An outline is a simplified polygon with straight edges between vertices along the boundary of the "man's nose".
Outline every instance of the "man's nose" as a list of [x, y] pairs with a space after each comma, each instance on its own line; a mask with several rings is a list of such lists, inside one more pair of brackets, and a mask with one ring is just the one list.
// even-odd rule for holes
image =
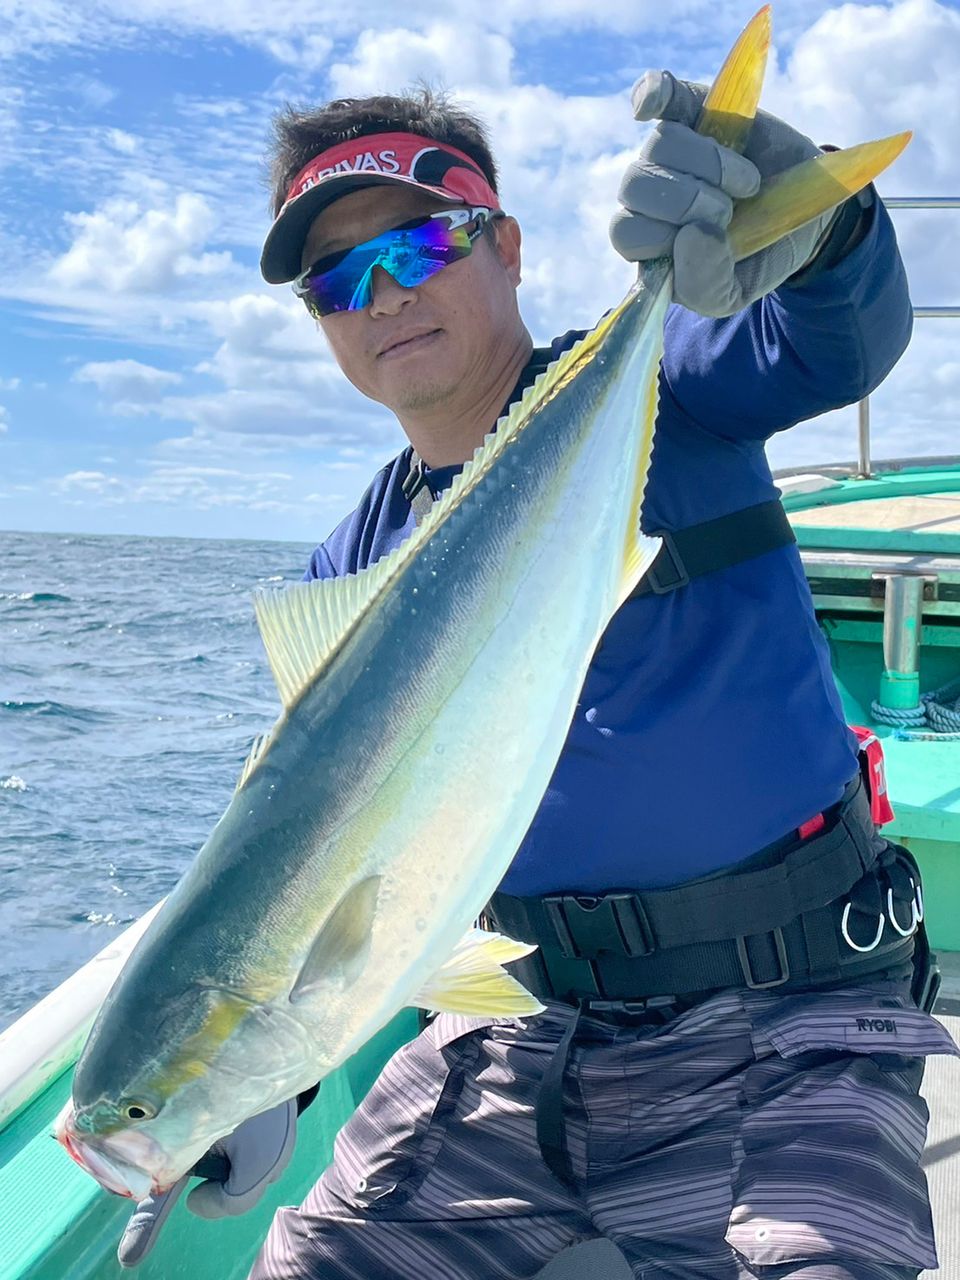
[[402, 307], [416, 298], [416, 288], [409, 288], [398, 283], [390, 273], [382, 267], [376, 266], [372, 270], [370, 311], [372, 315], [384, 314], [382, 315], [397, 314]]

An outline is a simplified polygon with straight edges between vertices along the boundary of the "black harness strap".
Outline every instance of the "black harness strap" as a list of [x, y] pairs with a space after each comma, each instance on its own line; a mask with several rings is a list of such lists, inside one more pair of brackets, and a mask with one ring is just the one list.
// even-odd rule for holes
[[402, 491], [410, 504], [416, 524], [419, 526], [433, 505], [434, 497], [426, 481], [423, 461], [415, 450], [411, 450], [409, 469], [402, 485]]
[[795, 542], [796, 538], [781, 502], [775, 499], [675, 531], [655, 531], [651, 535], [662, 539], [662, 547], [651, 567], [631, 594], [631, 598], [652, 594], [664, 594], [687, 584], [690, 580], [734, 565]]
[[826, 812], [826, 828], [812, 837], [783, 840], [726, 872], [665, 889], [609, 892], [597, 895], [571, 892], [524, 898], [496, 892], [484, 914], [490, 926], [510, 936], [538, 944], [539, 950], [511, 967], [517, 978], [540, 996], [570, 1001], [580, 998], [623, 1000], [745, 985], [760, 988], [784, 985], [789, 981], [829, 981], [874, 967], [881, 957], [913, 945], [889, 930], [889, 943], [864, 955], [846, 948], [841, 962], [835, 940], [845, 897], [867, 926], [875, 923], [884, 906], [879, 900], [861, 903], [857, 894], [875, 881], [873, 870], [889, 844], [875, 834], [863, 785], [859, 775], [847, 787], [843, 800]]
[[[772, 500], [676, 531], [660, 531], [651, 535], [662, 539], [662, 547], [651, 567], [631, 594], [631, 598], [652, 594], [664, 594], [687, 584], [690, 580], [734, 565], [795, 542], [795, 536], [780, 500]], [[423, 461], [411, 448], [408, 472], [402, 484], [403, 492], [411, 506], [416, 524], [421, 524], [435, 500], [426, 480]]]
[[535, 1112], [537, 1140], [544, 1161], [556, 1177], [569, 1188], [575, 1189], [573, 1174], [566, 1143], [563, 1112], [563, 1081], [573, 1040], [586, 1004], [580, 1000], [541, 1078]]

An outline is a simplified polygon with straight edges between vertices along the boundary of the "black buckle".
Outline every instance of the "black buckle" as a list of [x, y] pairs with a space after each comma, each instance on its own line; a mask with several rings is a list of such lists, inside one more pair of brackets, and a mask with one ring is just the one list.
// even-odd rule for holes
[[656, 531], [649, 536], [661, 538], [663, 544], [646, 575], [646, 579], [652, 592], [659, 595], [664, 594], [688, 584], [690, 579], [672, 535], [667, 531]]
[[935, 955], [927, 947], [925, 956], [921, 956], [921, 964], [915, 972], [911, 989], [911, 995], [918, 1008], [927, 1013], [932, 1013], [942, 985], [942, 975]]
[[561, 952], [567, 958], [590, 958], [605, 950], [631, 958], [647, 956], [656, 949], [655, 935], [639, 898], [632, 894], [610, 894], [598, 896], [564, 894], [545, 896], [542, 901], [549, 920], [553, 925]]
[[402, 493], [408, 502], [412, 502], [413, 498], [425, 484], [425, 477], [422, 459], [417, 456], [410, 467], [401, 485]]
[[[777, 927], [765, 934], [753, 935], [741, 935], [736, 938], [737, 953], [746, 986], [753, 989], [761, 990], [778, 986], [788, 981], [791, 975], [784, 937], [781, 927]], [[768, 981], [760, 981], [754, 972], [751, 960], [746, 945], [747, 937], [767, 937], [773, 937], [780, 972], [778, 976]]]
[[938, 967], [934, 964], [925, 975], [915, 997], [915, 1002], [918, 1008], [927, 1013], [932, 1013], [942, 985], [942, 976]]

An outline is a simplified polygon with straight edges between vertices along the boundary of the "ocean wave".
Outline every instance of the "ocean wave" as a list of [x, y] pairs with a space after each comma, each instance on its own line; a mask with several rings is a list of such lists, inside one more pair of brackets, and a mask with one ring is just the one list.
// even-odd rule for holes
[[0, 593], [0, 601], [8, 601], [22, 603], [34, 603], [38, 604], [57, 603], [73, 603], [71, 597], [51, 592], [34, 592], [10, 593]]
[[28, 789], [25, 781], [17, 775], [11, 775], [0, 779], [0, 790], [6, 790], [22, 792]]
[[109, 713], [100, 712], [87, 708], [72, 706], [54, 701], [29, 701], [5, 700], [0, 703], [0, 714], [21, 715], [36, 717], [59, 717], [83, 722], [96, 723], [112, 718]]

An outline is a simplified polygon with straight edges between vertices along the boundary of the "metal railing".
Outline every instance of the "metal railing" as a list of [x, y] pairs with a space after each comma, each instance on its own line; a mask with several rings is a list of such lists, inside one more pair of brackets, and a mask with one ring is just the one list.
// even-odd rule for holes
[[[858, 467], [856, 478], [869, 479], [872, 475], [870, 439], [870, 405], [868, 396], [858, 403]], [[960, 209], [960, 197], [890, 197], [882, 200], [887, 209]], [[933, 307], [913, 307], [914, 319], [937, 318], [960, 318], [960, 305]]]

